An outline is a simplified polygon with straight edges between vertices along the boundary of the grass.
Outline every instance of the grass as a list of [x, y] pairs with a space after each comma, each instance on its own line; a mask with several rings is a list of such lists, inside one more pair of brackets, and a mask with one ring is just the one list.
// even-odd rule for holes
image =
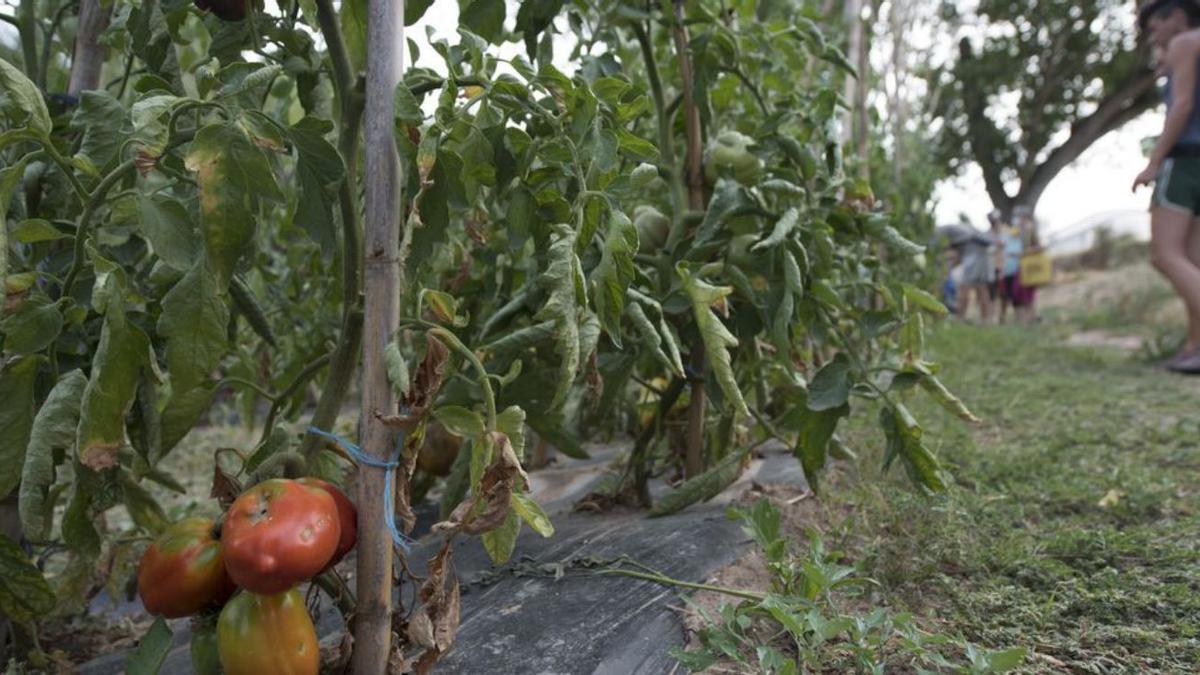
[[[929, 352], [944, 365], [945, 380], [986, 421], [977, 428], [966, 427], [918, 397], [912, 404], [957, 483], [947, 495], [927, 499], [902, 486], [900, 473], [879, 481], [877, 455], [835, 478], [824, 498], [827, 514], [846, 514], [825, 533], [867, 574], [882, 582], [884, 603], [927, 617], [942, 633], [957, 634], [986, 647], [1022, 646], [1028, 650], [1027, 672], [1145, 672], [1188, 673], [1200, 671], [1200, 442], [1200, 381], [1159, 373], [1121, 353], [1063, 346], [1055, 331], [946, 326], [931, 339]], [[861, 451], [880, 446], [872, 415], [860, 414], [853, 419], [850, 436]]]

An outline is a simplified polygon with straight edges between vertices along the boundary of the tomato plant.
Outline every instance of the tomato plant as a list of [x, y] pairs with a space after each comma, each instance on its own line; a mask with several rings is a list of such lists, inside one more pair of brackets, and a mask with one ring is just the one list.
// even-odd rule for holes
[[137, 575], [138, 592], [147, 611], [170, 619], [192, 615], [203, 609], [222, 605], [237, 589], [226, 571], [222, 543], [214, 537], [214, 522], [206, 518], [195, 517], [186, 519], [172, 525], [160, 535], [142, 556]]
[[231, 578], [240, 586], [254, 593], [270, 594], [282, 592], [314, 576], [327, 567], [341, 544], [339, 509], [333, 495], [323, 487], [284, 479], [272, 479], [261, 483], [243, 493], [229, 508], [223, 527], [221, 541], [225, 551], [225, 564]]
[[[735, 479], [754, 441], [773, 436], [791, 445], [814, 489], [829, 458], [853, 456], [836, 432], [853, 405], [878, 409], [887, 463], [899, 462], [922, 490], [941, 490], [947, 479], [904, 401], [922, 391], [968, 420], [972, 414], [943, 386], [922, 351], [923, 322], [945, 310], [909, 276], [923, 250], [903, 234], [913, 234], [843, 162], [837, 126], [840, 84], [852, 73], [810, 3], [697, 0], [658, 3], [546, 1], [522, 3], [509, 32], [503, 0], [466, 0], [457, 37], [428, 45], [440, 68], [410, 67], [395, 91], [366, 91], [367, 0], [288, 2], [267, 7], [243, 1], [113, 0], [108, 19], [63, 39], [62, 20], [73, 11], [100, 12], [98, 1], [23, 0], [15, 19], [21, 53], [0, 48], [0, 272], [4, 282], [0, 495], [17, 494], [21, 538], [63, 572], [51, 580], [19, 554], [12, 566], [25, 595], [0, 605], [33, 638], [38, 610], [81, 611], [92, 594], [131, 575], [144, 538], [159, 536], [179, 514], [159, 504], [162, 491], [188, 492], [163, 462], [215, 411], [233, 410], [255, 434], [233, 475], [214, 467], [224, 492], [247, 485], [223, 526], [226, 568], [248, 590], [280, 593], [318, 573], [352, 545], [336, 493], [278, 479], [359, 472], [359, 558], [368, 588], [389, 589], [391, 551], [378, 500], [387, 484], [399, 535], [415, 525], [413, 502], [442, 480], [439, 571], [420, 583], [421, 610], [408, 620], [431, 622], [430, 663], [450, 646], [459, 613], [451, 556], [453, 538], [476, 535], [496, 562], [508, 560], [523, 526], [549, 537], [554, 525], [529, 494], [527, 445], [584, 457], [583, 440], [625, 434], [635, 440], [611, 497], [666, 513], [710, 496]], [[363, 357], [363, 445], [393, 476], [334, 452], [314, 429], [333, 431]], [[390, 156], [394, 130], [403, 193], [381, 203], [367, 157]], [[387, 281], [400, 317], [363, 311], [369, 270]], [[405, 220], [401, 237], [365, 238], [364, 207]], [[689, 479], [655, 504], [648, 487], [653, 477]], [[376, 142], [360, 148], [367, 99], [384, 113], [366, 127]], [[412, 2], [404, 20], [417, 22], [431, 3]], [[525, 54], [503, 55], [510, 39], [524, 43]]]
[[246, 591], [239, 592], [222, 610], [217, 626], [217, 643], [221, 666], [225, 675], [261, 675], [265, 673], [284, 675], [317, 675], [320, 663], [320, 655], [316, 632], [301, 595], [295, 588], [284, 592], [270, 595], [261, 595]]

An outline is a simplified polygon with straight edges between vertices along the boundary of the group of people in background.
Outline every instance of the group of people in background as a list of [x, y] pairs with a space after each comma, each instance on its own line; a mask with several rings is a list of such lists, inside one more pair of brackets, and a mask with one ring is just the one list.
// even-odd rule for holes
[[960, 223], [938, 227], [934, 244], [944, 244], [946, 276], [942, 291], [942, 300], [955, 315], [967, 320], [973, 305], [978, 307], [979, 320], [983, 323], [1006, 323], [1011, 315], [1016, 322], [1030, 323], [1036, 320], [1036, 288], [1046, 280], [1031, 278], [1027, 268], [1026, 278], [1022, 278], [1022, 261], [1041, 251], [1036, 222], [1031, 209], [1017, 206], [1013, 211], [1010, 224], [998, 210], [988, 215], [990, 229], [985, 232], [972, 227], [964, 217]]

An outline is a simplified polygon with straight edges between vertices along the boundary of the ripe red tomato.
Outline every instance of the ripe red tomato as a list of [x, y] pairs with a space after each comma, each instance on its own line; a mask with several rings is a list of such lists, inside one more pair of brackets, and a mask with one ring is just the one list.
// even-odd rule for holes
[[269, 595], [260, 595], [245, 591], [241, 592], [226, 605], [219, 618], [217, 629], [217, 644], [220, 661], [226, 675], [317, 675], [319, 668], [319, 647], [315, 629], [299, 591], [293, 588], [285, 592]]
[[325, 490], [285, 479], [272, 479], [259, 484], [240, 495], [229, 508], [222, 532], [226, 569], [237, 584], [252, 592], [264, 594], [280, 593], [321, 572], [337, 551], [340, 535], [338, 510], [334, 498]]
[[169, 618], [188, 616], [210, 606], [219, 606], [231, 596], [237, 588], [226, 571], [222, 544], [214, 536], [214, 522], [209, 518], [194, 517], [182, 520], [170, 526], [158, 537], [142, 556], [138, 572], [138, 590], [144, 606], [149, 612]]
[[340, 528], [340, 537], [336, 552], [328, 564], [327, 568], [335, 565], [341, 561], [349, 551], [353, 549], [356, 543], [357, 533], [357, 510], [354, 504], [341, 489], [331, 483], [316, 477], [306, 477], [297, 481], [303, 484], [323, 489], [331, 495], [336, 503]]

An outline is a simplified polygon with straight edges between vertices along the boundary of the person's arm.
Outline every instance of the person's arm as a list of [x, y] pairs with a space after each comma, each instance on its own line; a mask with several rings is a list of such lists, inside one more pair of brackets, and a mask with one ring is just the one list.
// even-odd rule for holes
[[1193, 112], [1196, 87], [1197, 62], [1200, 57], [1200, 41], [1195, 34], [1189, 32], [1173, 40], [1168, 48], [1166, 56], [1166, 65], [1170, 72], [1173, 92], [1173, 101], [1168, 112], [1162, 133], [1159, 137], [1151, 154], [1148, 165], [1135, 180], [1134, 189], [1142, 185], [1147, 185], [1154, 181], [1162, 164], [1182, 135]]

